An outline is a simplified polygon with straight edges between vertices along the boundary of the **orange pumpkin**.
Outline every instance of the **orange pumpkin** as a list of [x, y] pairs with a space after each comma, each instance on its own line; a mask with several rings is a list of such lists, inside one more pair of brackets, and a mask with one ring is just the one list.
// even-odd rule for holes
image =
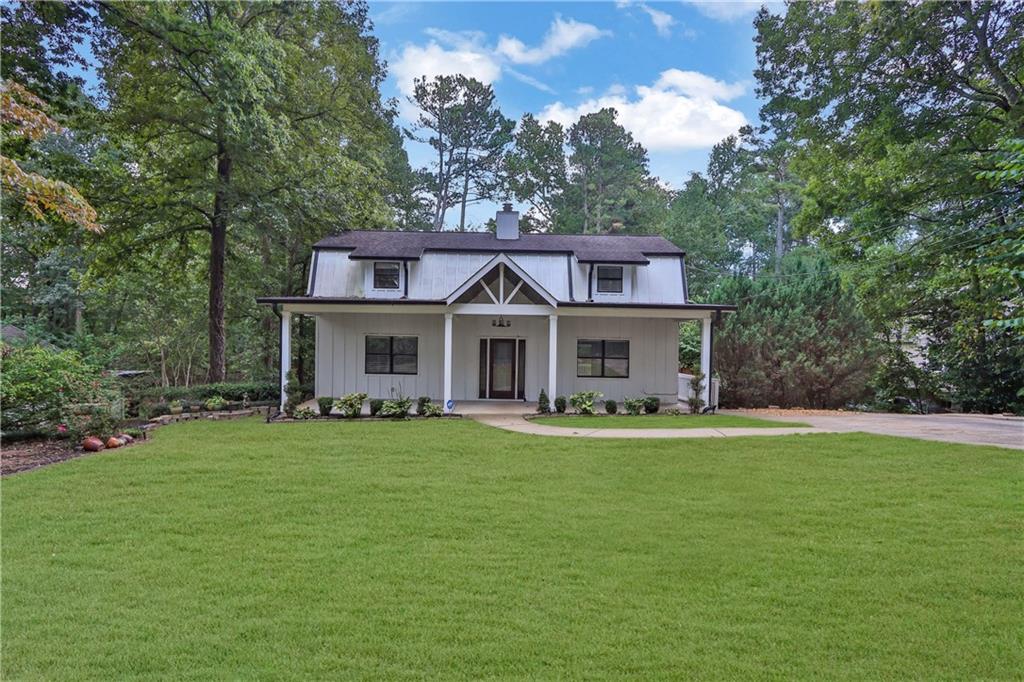
[[85, 438], [82, 443], [83, 449], [87, 451], [99, 451], [105, 448], [103, 441], [96, 437], [91, 436]]
[[115, 437], [112, 436], [107, 439], [105, 446], [110, 449], [121, 447], [122, 443]]

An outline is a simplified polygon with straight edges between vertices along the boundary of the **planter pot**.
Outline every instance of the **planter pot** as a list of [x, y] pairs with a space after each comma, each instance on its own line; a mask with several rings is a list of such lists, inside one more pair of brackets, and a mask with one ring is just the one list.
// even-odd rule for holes
[[175, 415], [181, 414], [183, 412], [183, 408], [182, 406], [178, 406], [176, 407], [171, 407], [169, 408], [170, 414]]

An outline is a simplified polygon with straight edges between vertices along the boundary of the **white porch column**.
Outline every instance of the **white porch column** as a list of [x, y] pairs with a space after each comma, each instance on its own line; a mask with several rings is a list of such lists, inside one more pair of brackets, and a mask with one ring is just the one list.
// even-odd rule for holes
[[702, 320], [700, 370], [704, 376], [701, 399], [703, 399], [705, 407], [709, 406], [711, 393], [711, 355], [712, 319], [710, 315]]
[[280, 410], [284, 409], [287, 396], [286, 394], [287, 376], [291, 368], [290, 346], [291, 344], [291, 312], [284, 310], [281, 312], [280, 335]]
[[443, 408], [445, 413], [450, 413], [449, 402], [452, 398], [453, 335], [453, 313], [444, 313], [444, 329], [443, 394]]
[[549, 366], [547, 392], [552, 407], [557, 396], [557, 335], [558, 319], [557, 315], [549, 315]]

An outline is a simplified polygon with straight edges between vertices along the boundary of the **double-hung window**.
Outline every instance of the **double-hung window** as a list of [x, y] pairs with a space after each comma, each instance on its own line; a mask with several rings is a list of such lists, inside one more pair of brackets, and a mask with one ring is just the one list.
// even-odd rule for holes
[[598, 293], [623, 293], [623, 266], [618, 266], [598, 265], [596, 269], [597, 283], [597, 289]]
[[579, 339], [577, 343], [577, 377], [628, 378], [629, 374], [629, 340], [591, 340]]
[[390, 289], [395, 290], [399, 289], [400, 283], [400, 264], [397, 262], [375, 262], [373, 266], [373, 289]]
[[415, 375], [418, 371], [418, 338], [413, 336], [367, 336], [365, 344], [365, 374], [390, 374]]

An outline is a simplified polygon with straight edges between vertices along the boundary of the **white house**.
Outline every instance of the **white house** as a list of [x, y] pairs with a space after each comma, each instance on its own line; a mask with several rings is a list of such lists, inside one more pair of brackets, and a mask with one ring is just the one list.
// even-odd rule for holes
[[520, 234], [517, 214], [508, 203], [497, 215], [497, 233], [445, 232], [347, 231], [314, 244], [307, 296], [259, 298], [259, 302], [276, 306], [281, 318], [281, 393], [290, 364], [290, 336], [292, 315], [313, 315], [316, 320], [315, 395], [338, 396], [359, 391], [382, 399], [396, 394], [431, 397], [446, 406], [469, 400], [536, 400], [542, 388], [553, 398], [583, 390], [596, 390], [617, 401], [628, 396], [658, 396], [664, 403], [677, 401], [678, 331], [680, 321], [700, 319], [703, 323], [701, 367], [706, 376], [711, 374], [712, 318], [735, 306], [689, 303], [684, 252], [661, 236]]

